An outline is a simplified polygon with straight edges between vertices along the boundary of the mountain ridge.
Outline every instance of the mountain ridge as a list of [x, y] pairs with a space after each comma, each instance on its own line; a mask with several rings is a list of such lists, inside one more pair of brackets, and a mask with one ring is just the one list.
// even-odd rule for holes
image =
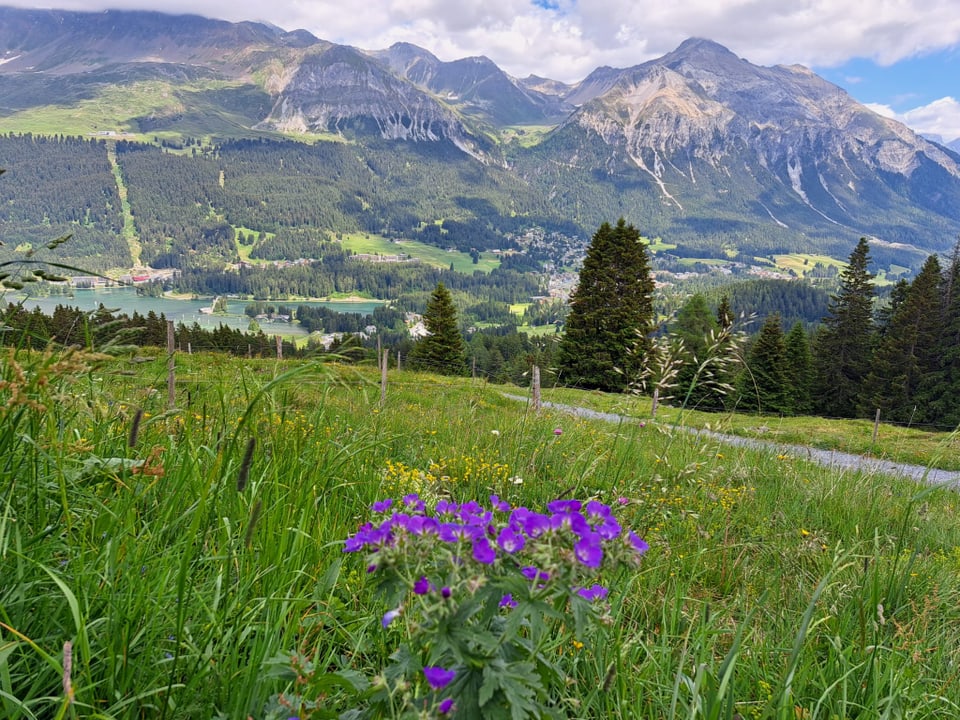
[[[802, 251], [805, 243], [824, 243], [841, 257], [850, 240], [863, 234], [890, 243], [943, 251], [960, 231], [960, 157], [949, 148], [923, 138], [902, 124], [875, 114], [845, 92], [802, 66], [756, 66], [707, 38], [689, 38], [667, 55], [627, 68], [598, 67], [578, 83], [567, 84], [536, 76], [514, 79], [484, 56], [443, 62], [429, 51], [405, 42], [374, 52], [331, 43], [302, 30], [287, 31], [256, 22], [232, 23], [189, 15], [123, 11], [88, 13], [0, 8], [0, 133], [48, 126], [65, 114], [56, 107], [105, 106], [105, 96], [118, 98], [82, 131], [150, 140], [203, 135], [213, 144], [230, 137], [332, 139], [356, 144], [359, 153], [381, 143], [449, 144], [480, 169], [461, 173], [463, 208], [473, 207], [492, 177], [485, 168], [497, 168], [527, 200], [579, 225], [587, 233], [602, 220], [623, 215], [643, 226], [646, 233], [702, 246], [722, 234], [727, 245]], [[429, 176], [414, 193], [429, 193]], [[507, 218], [513, 211], [505, 205], [495, 209]]]

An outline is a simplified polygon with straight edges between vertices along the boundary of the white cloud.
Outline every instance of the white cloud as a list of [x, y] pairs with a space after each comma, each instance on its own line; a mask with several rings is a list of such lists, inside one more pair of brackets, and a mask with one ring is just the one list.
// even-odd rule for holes
[[[717, 41], [756, 64], [800, 63], [821, 67], [839, 64], [854, 56], [872, 58], [881, 64], [960, 44], [960, 19], [955, 0], [751, 0], [559, 0], [549, 3], [518, 0], [367, 0], [346, 3], [332, 0], [275, 0], [269, 4], [250, 0], [45, 0], [67, 10], [100, 10], [109, 7], [198, 13], [230, 20], [265, 20], [287, 29], [305, 28], [321, 38], [368, 49], [381, 49], [400, 39], [420, 45], [445, 60], [484, 54], [513, 75], [537, 74], [574, 82], [601, 64], [626, 68], [670, 51], [687, 37], [705, 37]], [[6, 0], [6, 4], [33, 6], [31, 0]]]
[[949, 96], [934, 101], [926, 105], [899, 113], [895, 111], [888, 105], [868, 104], [867, 107], [884, 116], [895, 119], [907, 125], [915, 131], [928, 136], [939, 136], [945, 144], [960, 139], [960, 103], [954, 98]]

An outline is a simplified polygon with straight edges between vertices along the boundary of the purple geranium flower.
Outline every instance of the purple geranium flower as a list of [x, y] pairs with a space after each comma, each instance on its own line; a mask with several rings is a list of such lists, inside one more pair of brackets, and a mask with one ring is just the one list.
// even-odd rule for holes
[[606, 518], [610, 516], [612, 511], [610, 507], [595, 500], [588, 501], [584, 510], [587, 516], [592, 519], [597, 518]]
[[452, 596], [452, 592], [449, 586], [443, 586], [441, 589], [441, 595], [444, 599], [448, 599]]
[[399, 607], [392, 610], [387, 611], [384, 615], [381, 621], [382, 627], [387, 628], [401, 613], [402, 609]]
[[448, 714], [452, 710], [454, 702], [453, 698], [447, 698], [440, 703], [438, 707], [438, 713], [442, 715]]
[[473, 544], [473, 558], [478, 562], [484, 564], [489, 564], [493, 563], [496, 557], [496, 552], [494, 548], [485, 537], [479, 537], [474, 539]]
[[576, 512], [580, 511], [582, 505], [581, 501], [574, 499], [569, 500], [555, 500], [548, 503], [547, 508], [551, 513], [557, 513]]
[[513, 599], [512, 594], [506, 593], [501, 599], [497, 607], [504, 608], [512, 608], [516, 607], [518, 603]]
[[603, 551], [601, 543], [601, 537], [596, 533], [591, 532], [582, 536], [574, 545], [574, 553], [578, 561], [587, 567], [596, 568], [601, 565], [603, 557]]
[[522, 550], [526, 542], [524, 536], [515, 532], [508, 526], [501, 530], [497, 538], [497, 543], [506, 553], [511, 554]]
[[429, 592], [432, 587], [432, 585], [425, 576], [421, 576], [413, 585], [413, 592], [418, 595], [424, 595]]
[[515, 528], [522, 530], [524, 534], [531, 538], [536, 538], [542, 535], [551, 529], [551, 522], [548, 516], [528, 510], [527, 508], [522, 507], [514, 510], [510, 518], [510, 525]]
[[380, 513], [384, 512], [389, 509], [393, 502], [393, 500], [388, 498], [384, 500], [374, 502], [371, 508], [373, 512]]
[[580, 588], [577, 592], [578, 595], [591, 602], [604, 599], [608, 596], [608, 589], [600, 584], [595, 584], [590, 588]]
[[444, 688], [456, 677], [456, 670], [448, 670], [440, 666], [428, 666], [423, 668], [423, 672], [426, 679], [431, 688], [436, 691]]
[[532, 581], [536, 580], [549, 581], [549, 573], [539, 570], [535, 567], [531, 566], [526, 566], [521, 568], [521, 572], [527, 579]]
[[501, 500], [498, 495], [491, 495], [489, 499], [490, 499], [491, 505], [495, 510], [502, 512], [509, 512], [511, 508], [509, 504], [505, 501]]
[[648, 543], [631, 530], [627, 536], [628, 541], [633, 548], [639, 555], [643, 555], [649, 548]]

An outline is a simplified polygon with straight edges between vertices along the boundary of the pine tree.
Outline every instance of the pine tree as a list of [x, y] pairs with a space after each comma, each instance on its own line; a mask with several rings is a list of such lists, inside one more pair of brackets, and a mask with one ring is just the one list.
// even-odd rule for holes
[[883, 416], [890, 420], [902, 422], [928, 422], [935, 419], [928, 394], [939, 367], [938, 350], [942, 324], [940, 291], [941, 279], [940, 265], [936, 256], [930, 256], [909, 287], [904, 298], [894, 310], [888, 327], [874, 355], [873, 366], [864, 383], [862, 396], [861, 413], [867, 415], [879, 408]]
[[423, 316], [423, 322], [429, 334], [417, 342], [411, 352], [409, 358], [412, 367], [441, 374], [462, 375], [466, 370], [466, 361], [465, 344], [458, 327], [456, 312], [450, 293], [441, 281], [432, 293]]
[[809, 413], [812, 408], [812, 389], [814, 378], [813, 361], [806, 332], [801, 322], [796, 322], [786, 337], [786, 366], [787, 388], [793, 412], [799, 414]]
[[872, 281], [874, 276], [867, 270], [870, 260], [868, 242], [862, 237], [851, 255], [847, 266], [840, 274], [840, 287], [837, 295], [831, 297], [831, 304], [815, 341], [814, 360], [817, 373], [816, 392], [818, 413], [832, 417], [852, 417], [856, 415], [861, 386], [869, 371], [873, 346], [873, 301], [875, 293]]
[[638, 231], [621, 218], [615, 228], [604, 222], [592, 238], [580, 273], [578, 286], [571, 296], [565, 334], [558, 351], [558, 363], [561, 383], [608, 391], [624, 391], [640, 373], [654, 317], [652, 298], [654, 287], [647, 254]]
[[741, 376], [740, 398], [747, 408], [756, 408], [758, 412], [788, 414], [793, 411], [788, 391], [787, 354], [780, 316], [775, 314], [768, 317], [749, 351], [746, 370]]

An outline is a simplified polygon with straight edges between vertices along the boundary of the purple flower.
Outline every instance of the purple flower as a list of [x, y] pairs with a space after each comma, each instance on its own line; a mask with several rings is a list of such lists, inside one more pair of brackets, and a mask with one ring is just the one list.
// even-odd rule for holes
[[493, 563], [496, 557], [496, 551], [490, 543], [485, 537], [479, 537], [474, 539], [473, 544], [473, 558], [478, 562], [484, 564], [489, 564]]
[[446, 500], [440, 500], [436, 506], [436, 514], [452, 514], [458, 512], [459, 506]]
[[567, 529], [571, 530], [576, 535], [581, 537], [593, 531], [581, 513], [576, 511], [569, 512], [558, 512], [550, 517], [551, 525], [555, 530]]
[[441, 596], [445, 599], [450, 599], [452, 592], [448, 585], [441, 588]]
[[406, 495], [402, 498], [404, 505], [418, 511], [422, 511], [425, 507], [424, 502], [419, 497], [417, 493], [411, 493]]
[[508, 526], [501, 530], [497, 538], [497, 545], [507, 553], [512, 554], [522, 550], [526, 542], [524, 536], [515, 532]]
[[521, 507], [514, 510], [510, 518], [510, 525], [521, 530], [530, 538], [536, 538], [542, 535], [551, 529], [551, 522], [549, 517], [545, 515], [531, 511], [526, 508]]
[[594, 584], [591, 588], [580, 588], [577, 592], [578, 595], [591, 602], [604, 599], [608, 596], [608, 589], [598, 584]]
[[545, 581], [549, 580], [549, 573], [539, 570], [535, 567], [531, 566], [526, 566], [521, 568], [521, 572], [527, 579], [532, 581], [539, 580]]
[[491, 495], [489, 499], [490, 499], [491, 505], [495, 510], [502, 512], [509, 512], [511, 508], [509, 504], [505, 501], [501, 500], [498, 495]]
[[569, 500], [555, 500], [548, 503], [547, 508], [551, 513], [559, 513], [576, 512], [580, 511], [582, 505], [581, 501], [574, 499]]
[[431, 688], [436, 691], [444, 688], [456, 677], [456, 670], [447, 670], [440, 666], [428, 666], [423, 668], [423, 672], [426, 679]]
[[558, 427], [553, 430], [555, 436], [559, 436], [563, 434], [563, 432], [562, 428]]
[[582, 536], [574, 545], [574, 553], [578, 561], [587, 567], [596, 568], [601, 565], [603, 558], [603, 551], [601, 543], [601, 537], [596, 533], [591, 532]]
[[466, 516], [479, 514], [483, 509], [481, 505], [475, 501], [470, 501], [463, 503], [460, 507], [460, 513], [462, 518], [466, 517]]
[[586, 506], [584, 510], [587, 516], [592, 519], [597, 518], [603, 519], [609, 517], [611, 514], [611, 509], [607, 505], [594, 500], [592, 500], [587, 502]]
[[596, 527], [596, 532], [605, 540], [612, 540], [619, 536], [622, 530], [621, 526], [613, 516], [608, 516], [602, 523]]
[[432, 587], [432, 585], [425, 576], [421, 576], [413, 585], [413, 592], [417, 595], [424, 595], [429, 592]]
[[513, 599], [512, 594], [506, 593], [501, 599], [497, 607], [504, 608], [512, 608], [516, 607], [518, 603]]
[[388, 498], [384, 500], [374, 502], [371, 508], [373, 512], [380, 513], [384, 512], [389, 509], [393, 502], [393, 500]]
[[627, 536], [628, 541], [635, 551], [640, 555], [645, 554], [649, 548], [648, 543], [638, 536], [632, 529]]
[[443, 700], [438, 707], [438, 712], [441, 716], [449, 713], [453, 707], [454, 702], [453, 698], [448, 698]]
[[382, 627], [386, 628], [401, 614], [402, 608], [398, 606], [398, 608], [391, 610], [387, 611], [384, 615], [381, 621]]
[[461, 540], [470, 539], [476, 535], [476, 529], [457, 523], [441, 523], [438, 529], [438, 533], [441, 540], [450, 543], [455, 543]]
[[626, 505], [630, 502], [628, 498], [622, 496], [617, 499], [618, 504], [622, 505]]

